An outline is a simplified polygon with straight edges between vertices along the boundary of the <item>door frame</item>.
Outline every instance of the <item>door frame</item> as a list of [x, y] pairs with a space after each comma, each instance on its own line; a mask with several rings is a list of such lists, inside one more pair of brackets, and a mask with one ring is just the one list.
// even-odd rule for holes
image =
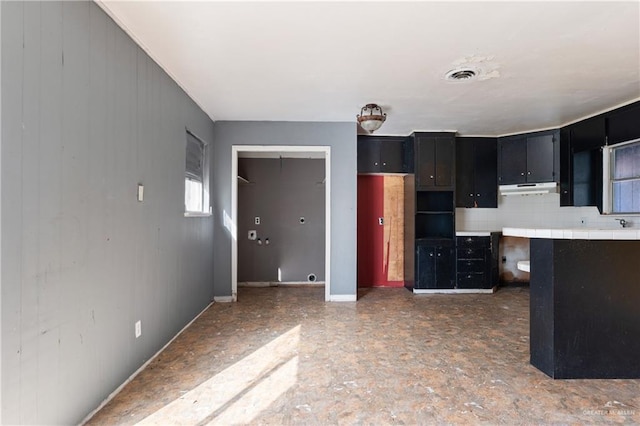
[[331, 300], [331, 226], [331, 154], [331, 146], [304, 146], [254, 145], [232, 145], [231, 190], [231, 219], [233, 227], [231, 250], [231, 275], [232, 297], [233, 301], [237, 301], [237, 294], [238, 238], [237, 234], [238, 206], [238, 159], [240, 153], [256, 153], [273, 154], [275, 158], [279, 158], [280, 154], [292, 154], [292, 158], [306, 158], [306, 154], [313, 156], [308, 158], [324, 158], [325, 162], [325, 283], [325, 301]]

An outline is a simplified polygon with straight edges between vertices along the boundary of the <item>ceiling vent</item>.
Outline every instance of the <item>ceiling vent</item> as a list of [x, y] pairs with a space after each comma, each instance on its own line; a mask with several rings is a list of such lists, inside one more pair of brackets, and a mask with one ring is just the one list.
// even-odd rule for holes
[[473, 79], [477, 76], [477, 72], [470, 68], [461, 68], [448, 71], [445, 76], [445, 79], [451, 81], [468, 81]]

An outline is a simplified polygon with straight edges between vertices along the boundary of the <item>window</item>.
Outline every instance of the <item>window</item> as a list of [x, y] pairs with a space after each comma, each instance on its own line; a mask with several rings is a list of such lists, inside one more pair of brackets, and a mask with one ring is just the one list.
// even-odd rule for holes
[[187, 130], [186, 137], [186, 156], [185, 179], [185, 215], [209, 214], [208, 201], [208, 193], [207, 150], [207, 144]]
[[608, 205], [610, 213], [640, 213], [640, 140], [630, 142], [616, 145], [605, 150], [605, 159], [604, 166], [610, 169], [608, 173], [605, 172], [605, 178], [609, 181], [605, 187], [605, 195], [609, 201]]

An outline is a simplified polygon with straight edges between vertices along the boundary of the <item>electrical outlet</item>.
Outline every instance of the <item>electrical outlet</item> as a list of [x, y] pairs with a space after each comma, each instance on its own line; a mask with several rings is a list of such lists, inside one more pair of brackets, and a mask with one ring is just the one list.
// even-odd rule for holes
[[257, 231], [255, 230], [249, 230], [248, 233], [248, 239], [254, 241], [257, 239]]
[[135, 337], [138, 338], [140, 337], [142, 332], [141, 327], [141, 322], [139, 319], [135, 324]]
[[255, 217], [254, 220], [254, 224], [256, 225], [260, 225], [260, 221], [261, 223], [260, 217]]

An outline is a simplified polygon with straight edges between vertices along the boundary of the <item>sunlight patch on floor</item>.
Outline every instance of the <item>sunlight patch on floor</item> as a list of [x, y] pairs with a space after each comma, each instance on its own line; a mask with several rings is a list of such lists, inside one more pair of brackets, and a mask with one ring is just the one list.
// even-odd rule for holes
[[201, 384], [139, 422], [138, 425], [195, 424], [245, 424], [252, 421], [260, 412], [266, 408], [296, 383], [298, 368], [298, 347], [300, 336], [300, 324]]

